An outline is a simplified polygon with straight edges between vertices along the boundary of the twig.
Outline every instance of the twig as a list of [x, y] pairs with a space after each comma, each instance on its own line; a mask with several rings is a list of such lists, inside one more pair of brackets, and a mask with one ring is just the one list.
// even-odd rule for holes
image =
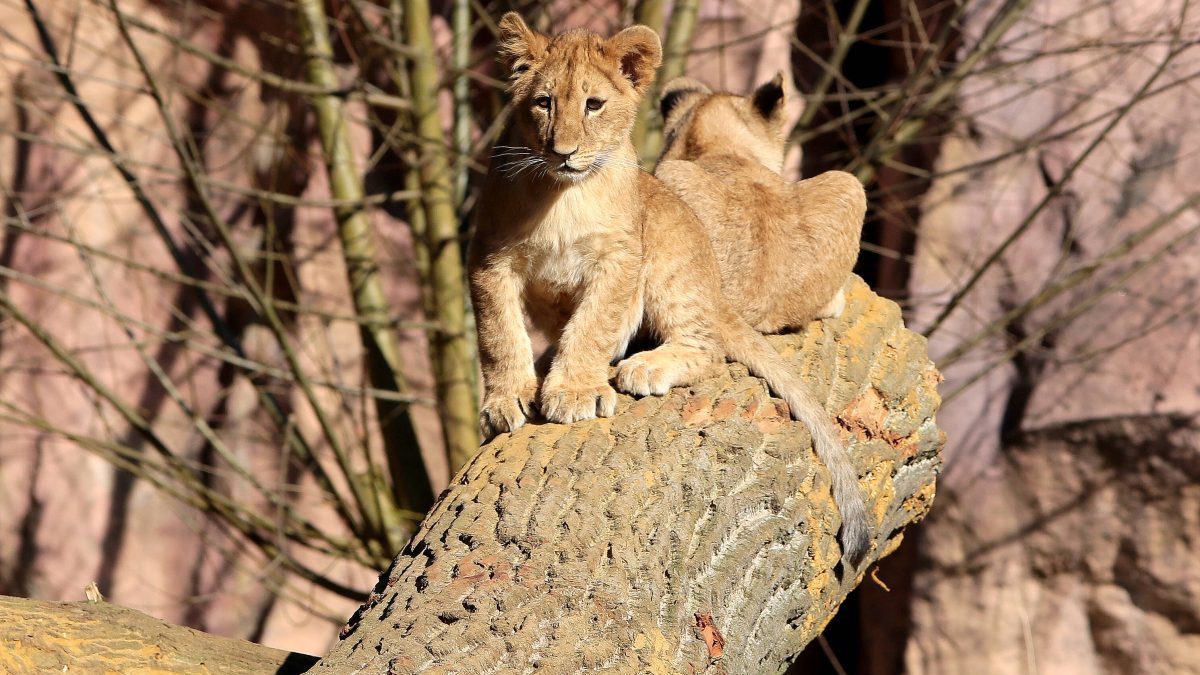
[[[185, 277], [198, 278], [191, 260], [178, 246], [158, 210], [143, 189], [136, 175], [130, 170], [126, 161], [116, 150], [79, 95], [69, 71], [62, 64], [53, 40], [33, 0], [25, 0], [26, 8], [37, 30], [42, 47], [55, 69], [56, 78], [109, 161], [118, 172], [167, 249], [173, 261]], [[239, 340], [203, 290], [196, 289], [197, 301], [219, 338], [239, 356], [244, 356], [245, 352]], [[320, 486], [330, 494], [337, 494], [332, 483], [304, 438], [299, 433], [286, 433], [285, 438], [296, 450], [301, 460], [313, 473]], [[289, 429], [288, 420], [274, 395], [256, 386], [255, 390], [273, 422], [281, 429]], [[337, 513], [348, 526], [354, 529], [354, 521], [349, 512], [340, 506], [342, 500], [334, 500]]]
[[1083, 283], [1094, 276], [1097, 272], [1129, 252], [1150, 237], [1171, 223], [1182, 214], [1200, 204], [1200, 193], [1196, 193], [1133, 234], [1129, 236], [1097, 258], [1059, 278], [1032, 298], [994, 321], [970, 337], [963, 340], [937, 362], [938, 368], [944, 370], [985, 340], [1025, 316], [1046, 305], [1055, 298]]
[[1177, 246], [1200, 233], [1200, 225], [1196, 225], [1181, 233], [1151, 254], [1137, 261], [1115, 279], [1088, 297], [1072, 305], [1070, 310], [1041, 326], [1009, 349], [998, 355], [966, 381], [943, 397], [943, 404], [955, 398], [996, 368], [1012, 360], [1014, 356], [1041, 340], [1046, 334], [1063, 326], [1089, 310], [1110, 293], [1122, 287], [1132, 277], [1143, 271], [1169, 253]]
[[829, 88], [833, 81], [835, 73], [840, 73], [844, 60], [857, 36], [858, 30], [869, 4], [869, 0], [856, 0], [850, 16], [845, 26], [840, 30], [837, 43], [833, 53], [823, 68], [821, 77], [811, 93], [807, 98], [805, 110], [796, 124], [796, 128], [804, 128], [810, 123], [824, 104]]
[[[218, 214], [196, 165], [196, 152], [178, 131], [172, 114], [163, 97], [156, 78], [130, 35], [128, 28], [116, 6], [116, 0], [110, 0], [109, 5], [117, 19], [117, 25], [124, 41], [134, 57], [154, 100], [171, 142], [190, 184], [210, 222], [217, 231], [233, 262], [247, 293], [247, 300], [264, 319], [295, 376], [299, 387], [307, 400], [348, 484], [362, 515], [367, 516], [366, 496], [361, 485], [357, 481], [348, 456], [332, 424], [316, 397], [311, 384], [306, 376], [271, 300], [260, 286], [248, 264], [238, 252], [239, 248], [223, 218]], [[360, 531], [341, 500], [333, 501], [354, 531]], [[320, 467], [315, 456], [300, 456], [307, 464]], [[338, 494], [326, 476], [323, 486], [331, 494]], [[377, 532], [378, 523], [367, 523], [368, 532]], [[318, 480], [322, 480], [323, 470], [314, 471]]]

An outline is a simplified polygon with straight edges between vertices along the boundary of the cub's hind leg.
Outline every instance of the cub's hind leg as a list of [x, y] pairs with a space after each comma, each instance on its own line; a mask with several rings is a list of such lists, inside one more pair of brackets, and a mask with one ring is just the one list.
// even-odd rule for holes
[[709, 242], [692, 213], [682, 203], [672, 199], [657, 220], [647, 224], [645, 253], [644, 327], [662, 343], [656, 348], [630, 356], [617, 365], [616, 385], [619, 390], [639, 396], [665, 394], [671, 387], [690, 384], [712, 374], [716, 366], [724, 361], [725, 349], [715, 316], [722, 299], [716, 261]]
[[709, 375], [719, 360], [718, 353], [710, 347], [698, 344], [690, 344], [686, 337], [682, 339], [668, 340], [654, 349], [632, 355], [618, 364], [616, 378], [617, 389], [638, 396], [666, 394], [671, 387], [690, 384]]
[[617, 364], [616, 385], [619, 390], [638, 396], [666, 394], [671, 387], [687, 385], [711, 375], [715, 367], [724, 361], [724, 347], [709, 308], [719, 300], [719, 290], [712, 288], [708, 297], [715, 299], [711, 304], [701, 302], [702, 295], [695, 293], [696, 280], [682, 278], [676, 283], [657, 285], [652, 278], [647, 285], [645, 308], [645, 326], [662, 343], [655, 348], [632, 355]]

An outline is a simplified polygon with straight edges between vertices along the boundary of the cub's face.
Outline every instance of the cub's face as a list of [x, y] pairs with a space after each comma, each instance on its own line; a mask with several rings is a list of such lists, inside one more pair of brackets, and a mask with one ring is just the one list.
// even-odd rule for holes
[[694, 160], [705, 154], [731, 154], [749, 156], [778, 172], [782, 169], [786, 147], [784, 129], [785, 97], [782, 73], [747, 96], [712, 92], [706, 86], [689, 78], [677, 78], [666, 84], [660, 99], [660, 108], [664, 121], [665, 142], [662, 159]]
[[607, 166], [630, 162], [618, 153], [628, 139], [642, 94], [648, 87], [661, 60], [661, 48], [657, 34], [643, 26], [635, 26], [607, 39], [586, 31], [572, 31], [550, 38], [528, 28], [515, 12], [502, 17], [499, 47], [501, 58], [510, 67], [513, 114], [511, 146], [496, 146], [492, 168], [513, 176], [533, 171], [563, 181], [580, 181]]

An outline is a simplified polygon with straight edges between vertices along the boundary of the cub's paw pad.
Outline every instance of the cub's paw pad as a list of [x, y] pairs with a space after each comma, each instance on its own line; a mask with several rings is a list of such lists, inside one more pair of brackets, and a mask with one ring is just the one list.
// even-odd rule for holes
[[560, 423], [570, 423], [596, 417], [609, 417], [615, 413], [617, 398], [615, 390], [606, 383], [600, 386], [579, 388], [557, 387], [544, 387], [541, 397], [540, 407], [547, 420]]
[[616, 375], [617, 387], [622, 391], [636, 396], [665, 395], [675, 383], [676, 377], [674, 364], [665, 364], [647, 352], [643, 352], [629, 357], [618, 364]]
[[528, 419], [533, 417], [536, 411], [536, 394], [537, 386], [535, 382], [513, 393], [489, 394], [484, 401], [479, 418], [481, 434], [485, 440], [489, 440], [499, 434], [515, 431], [524, 425]]

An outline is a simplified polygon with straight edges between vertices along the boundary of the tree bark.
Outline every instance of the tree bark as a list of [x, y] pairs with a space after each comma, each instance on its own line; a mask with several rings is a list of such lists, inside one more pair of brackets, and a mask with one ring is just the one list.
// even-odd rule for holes
[[[495, 673], [504, 672], [575, 673], [602, 669], [625, 673], [776, 673], [821, 630], [863, 574], [847, 575], [839, 568], [838, 519], [826, 471], [812, 452], [808, 434], [743, 366], [733, 365], [722, 375], [660, 397], [623, 400], [616, 417], [567, 425], [531, 425], [492, 441], [466, 466], [342, 632], [342, 639], [312, 672], [331, 673]], [[804, 332], [771, 340], [803, 374], [841, 423], [875, 519], [876, 535], [871, 561], [897, 547], [905, 526], [925, 516], [932, 500], [943, 438], [934, 421], [939, 375], [926, 356], [925, 339], [903, 328], [896, 304], [878, 297], [855, 278], [842, 319], [812, 323]]]
[[272, 649], [241, 640], [218, 637], [187, 628], [171, 625], [137, 611], [105, 602], [46, 602], [0, 596], [0, 671], [9, 675], [40, 675], [48, 673], [198, 673], [227, 675], [296, 674], [306, 672], [317, 657]]

